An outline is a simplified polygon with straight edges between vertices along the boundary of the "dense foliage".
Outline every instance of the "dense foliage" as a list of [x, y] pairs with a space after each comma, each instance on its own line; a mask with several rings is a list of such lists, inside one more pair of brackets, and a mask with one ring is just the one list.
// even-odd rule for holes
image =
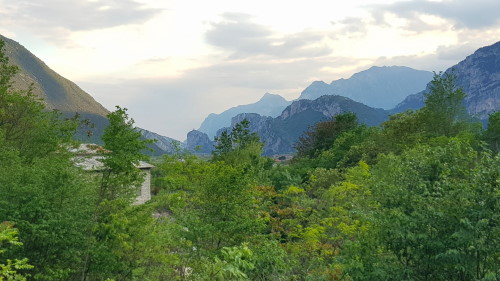
[[208, 161], [179, 150], [156, 161], [153, 173], [153, 200], [143, 205], [134, 205], [136, 189], [143, 177], [136, 167], [147, 143], [142, 141], [125, 109], [119, 107], [108, 116], [110, 124], [103, 137], [104, 145], [101, 151], [103, 166], [98, 173], [86, 171], [76, 166], [71, 137], [78, 125], [77, 120], [65, 120], [56, 113], [44, 111], [42, 103], [34, 98], [29, 89], [24, 91], [14, 90], [10, 82], [16, 70], [0, 51], [0, 227], [0, 280], [465, 280], [500, 280], [500, 198], [499, 113], [491, 114], [489, 126], [485, 131], [467, 115], [462, 104], [464, 93], [455, 87], [452, 74], [435, 74], [424, 109], [394, 115], [379, 127], [368, 127], [359, 124], [353, 113], [339, 114], [331, 120], [317, 124], [297, 142], [298, 153], [290, 163], [278, 163], [261, 155], [263, 146], [256, 134], [251, 133], [246, 120], [217, 137], [214, 154]]

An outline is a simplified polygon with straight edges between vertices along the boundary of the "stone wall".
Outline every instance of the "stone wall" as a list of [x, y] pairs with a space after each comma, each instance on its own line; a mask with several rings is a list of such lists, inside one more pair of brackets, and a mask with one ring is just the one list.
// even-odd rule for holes
[[141, 169], [141, 171], [145, 173], [144, 181], [141, 186], [140, 188], [140, 192], [138, 192], [138, 195], [134, 204], [139, 205], [151, 200], [151, 192], [150, 188], [151, 184], [151, 176], [150, 169]]

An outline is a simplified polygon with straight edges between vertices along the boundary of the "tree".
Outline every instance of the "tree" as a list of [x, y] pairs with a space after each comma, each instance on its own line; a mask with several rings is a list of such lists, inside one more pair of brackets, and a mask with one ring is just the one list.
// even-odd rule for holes
[[[373, 198], [380, 206], [373, 215], [373, 221], [377, 231], [372, 234], [380, 242], [381, 256], [387, 263], [375, 265], [378, 271], [384, 271], [395, 280], [484, 280], [498, 273], [499, 264], [496, 258], [499, 242], [497, 236], [499, 229], [499, 203], [494, 194], [498, 192], [498, 170], [495, 163], [500, 160], [485, 153], [479, 154], [467, 143], [459, 139], [450, 139], [447, 145], [435, 147], [419, 145], [398, 155], [385, 155], [372, 170], [371, 187]], [[393, 263], [388, 263], [390, 256], [394, 256]]]
[[104, 168], [101, 176], [99, 196], [101, 200], [106, 199], [111, 200], [119, 198], [132, 200], [135, 196], [136, 192], [134, 188], [140, 185], [143, 180], [143, 175], [137, 167], [139, 161], [148, 158], [141, 152], [148, 147], [146, 145], [153, 142], [150, 140], [141, 140], [141, 134], [134, 126], [134, 120], [129, 118], [126, 110], [116, 105], [116, 110], [108, 115], [109, 125], [104, 131], [102, 138], [104, 142], [104, 150], [99, 151], [103, 157]]
[[331, 147], [336, 139], [343, 133], [358, 127], [358, 121], [356, 115], [351, 112], [335, 115], [331, 120], [315, 124], [311, 131], [305, 133], [304, 136], [300, 137], [295, 147], [297, 151], [297, 157], [307, 157], [311, 158], [316, 157]]
[[500, 150], [500, 111], [497, 111], [489, 115], [488, 125], [487, 129], [483, 132], [483, 140], [487, 142], [490, 148], [494, 153], [498, 153]]
[[251, 133], [249, 129], [250, 122], [246, 119], [244, 120], [234, 126], [229, 133], [226, 129], [223, 131], [220, 136], [216, 136], [214, 140], [215, 144], [212, 154], [215, 161], [223, 160], [227, 162], [228, 161], [236, 163], [243, 159], [234, 159], [235, 154], [246, 154], [243, 152], [250, 152], [251, 155], [246, 155], [249, 157], [258, 157], [262, 152], [262, 145], [260, 142], [260, 138], [257, 133]]
[[452, 72], [447, 72], [443, 74], [441, 73], [434, 73], [434, 77], [431, 82], [429, 92], [425, 94], [425, 105], [422, 109], [422, 117], [425, 127], [425, 132], [433, 136], [456, 136], [459, 132], [467, 129], [469, 118], [464, 103], [465, 94], [462, 89], [456, 87], [456, 75]]
[[23, 242], [23, 247], [8, 249], [7, 253], [19, 259], [28, 258], [34, 267], [32, 271], [34, 278], [42, 280], [56, 280], [67, 279], [77, 272], [81, 263], [81, 253], [85, 246], [85, 229], [90, 225], [90, 213], [93, 197], [91, 184], [87, 182], [80, 170], [76, 168], [72, 160], [73, 155], [65, 149], [72, 145], [71, 137], [76, 128], [76, 120], [65, 120], [57, 113], [45, 111], [42, 102], [31, 93], [31, 89], [14, 89], [12, 79], [19, 68], [8, 65], [8, 58], [0, 47], [0, 167], [0, 219], [12, 222], [19, 231], [19, 241]]
[[[7, 259], [5, 264], [0, 263], [0, 280], [8, 280], [25, 281], [28, 275], [24, 275], [18, 272], [26, 270], [33, 268], [33, 266], [28, 264], [28, 259], [25, 258], [20, 260], [18, 259], [10, 260], [12, 259]], [[18, 230], [14, 228], [7, 222], [2, 222], [0, 225], [0, 261], [4, 260], [1, 254], [6, 253], [6, 248], [10, 245], [19, 246], [24, 245], [19, 241], [17, 236]]]
[[205, 165], [203, 176], [200, 181], [194, 197], [195, 201], [191, 202], [194, 214], [201, 224], [196, 223], [192, 221], [188, 227], [194, 236], [190, 240], [196, 243], [200, 249], [204, 249], [210, 251], [219, 250], [225, 246], [234, 246], [246, 241], [249, 236], [257, 233], [262, 226], [261, 222], [258, 220], [257, 211], [253, 205], [254, 196], [249, 176], [245, 174], [241, 167], [234, 167], [220, 162]]
[[31, 161], [36, 157], [43, 156], [58, 149], [62, 143], [69, 143], [79, 124], [76, 119], [63, 119], [60, 113], [56, 111], [50, 112], [45, 111], [44, 104], [32, 92], [32, 88], [24, 89], [14, 89], [12, 79], [19, 71], [18, 67], [9, 64], [9, 60], [3, 49], [5, 43], [0, 39], [0, 129], [4, 132], [3, 136], [8, 145], [17, 148], [23, 158], [27, 161]]
[[108, 114], [109, 124], [102, 137], [105, 144], [104, 149], [100, 150], [103, 165], [98, 182], [97, 196], [92, 217], [92, 224], [88, 232], [87, 240], [88, 242], [82, 270], [82, 280], [102, 279], [119, 276], [129, 278], [137, 265], [129, 260], [127, 254], [136, 251], [126, 251], [132, 245], [138, 245], [137, 240], [143, 239], [131, 233], [141, 227], [146, 228], [151, 221], [145, 218], [135, 220], [134, 216], [127, 218], [127, 214], [145, 214], [135, 212], [135, 207], [131, 206], [137, 193], [137, 189], [144, 179], [144, 174], [136, 167], [141, 159], [148, 158], [141, 151], [145, 149], [150, 140], [140, 140], [141, 134], [134, 127], [134, 122], [123, 109], [117, 106], [115, 111]]
[[0, 40], [0, 93], [4, 93], [10, 90], [12, 86], [12, 79], [14, 76], [19, 70], [20, 69], [16, 66], [12, 65], [9, 64], [9, 59], [4, 51], [5, 43], [3, 40]]

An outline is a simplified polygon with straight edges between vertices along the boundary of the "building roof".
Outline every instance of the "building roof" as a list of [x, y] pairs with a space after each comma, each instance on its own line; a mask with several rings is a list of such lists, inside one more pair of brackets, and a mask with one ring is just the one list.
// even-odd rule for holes
[[[82, 144], [77, 148], [72, 148], [69, 150], [77, 155], [77, 156], [73, 158], [76, 166], [88, 171], [98, 171], [103, 169], [104, 165], [102, 161], [105, 157], [101, 152], [109, 152], [101, 146], [94, 144]], [[136, 166], [137, 168], [145, 170], [149, 169], [154, 168], [154, 166], [144, 161], [140, 161]]]

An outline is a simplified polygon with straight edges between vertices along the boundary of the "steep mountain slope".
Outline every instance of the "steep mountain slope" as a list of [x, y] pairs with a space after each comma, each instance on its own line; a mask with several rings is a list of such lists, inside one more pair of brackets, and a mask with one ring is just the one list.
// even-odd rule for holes
[[267, 93], [257, 102], [252, 104], [236, 106], [225, 111], [219, 114], [210, 114], [202, 123], [198, 131], [205, 132], [211, 139], [215, 136], [218, 129], [230, 126], [231, 122], [231, 118], [241, 113], [257, 113], [261, 115], [275, 117], [279, 115], [285, 107], [291, 103], [280, 96], [268, 93]]
[[309, 99], [313, 100], [323, 95], [340, 95], [350, 98], [355, 101], [360, 102], [372, 107], [379, 108], [388, 109], [392, 108], [410, 94], [424, 89], [426, 84], [432, 79], [432, 72], [417, 70], [408, 67], [398, 66], [382, 66], [384, 67], [373, 66], [373, 67], [355, 74], [347, 79], [336, 80], [328, 84], [322, 81], [318, 81], [314, 82], [301, 93], [299, 99]]
[[[32, 85], [34, 94], [43, 100], [48, 110], [56, 109], [62, 112], [66, 116], [72, 116], [76, 113], [80, 114], [81, 119], [88, 119], [93, 125], [92, 127], [82, 128], [76, 133], [76, 138], [84, 142], [102, 143], [100, 137], [108, 123], [106, 115], [110, 112], [99, 103], [90, 95], [84, 91], [74, 83], [58, 74], [47, 66], [43, 61], [38, 58], [24, 47], [15, 41], [0, 35], [0, 40], [5, 41], [5, 51], [9, 59], [10, 63], [18, 66], [20, 71], [14, 78], [14, 88], [26, 90]], [[157, 143], [150, 145], [156, 155], [160, 154], [173, 152], [172, 142], [179, 142], [172, 139], [141, 129], [144, 138], [149, 139], [158, 139]]]
[[154, 155], [171, 154], [175, 152], [180, 149], [184, 149], [184, 144], [177, 140], [167, 137], [158, 134], [141, 128], [136, 128], [141, 132], [144, 139], [157, 140], [152, 144], [148, 146], [154, 151], [151, 152], [145, 151], [146, 154]]
[[[72, 116], [76, 113], [80, 114], [82, 119], [87, 119], [93, 123], [95, 127], [84, 128], [78, 131], [76, 137], [82, 141], [99, 143], [102, 132], [108, 123], [106, 115], [110, 112], [74, 83], [61, 76], [51, 69], [42, 61], [24, 47], [15, 41], [0, 35], [0, 40], [5, 41], [5, 51], [9, 59], [10, 63], [19, 66], [19, 73], [14, 77], [14, 88], [21, 89], [28, 89], [32, 84], [33, 93], [43, 100], [48, 110], [56, 109], [62, 112], [66, 116]], [[88, 136], [87, 131], [93, 132]]]
[[[462, 88], [467, 95], [465, 99], [465, 104], [469, 113], [484, 121], [488, 119], [488, 114], [500, 110], [500, 41], [492, 45], [484, 47], [477, 50], [462, 61], [446, 70], [447, 73], [453, 72], [457, 77], [457, 86]], [[416, 109], [421, 108], [424, 104], [424, 95], [429, 89], [429, 84], [425, 91], [409, 96], [394, 108], [391, 112], [400, 112], [409, 109]]]
[[[387, 111], [370, 107], [342, 96], [327, 95], [314, 100], [299, 100], [295, 101], [284, 110], [280, 116], [273, 118], [252, 113], [243, 113], [233, 117], [231, 127], [246, 118], [250, 121], [250, 130], [259, 134], [264, 144], [264, 155], [285, 154], [294, 152], [293, 146], [297, 141], [301, 135], [317, 122], [324, 121], [340, 113], [351, 112], [355, 113], [358, 117], [360, 122], [372, 126], [378, 125], [387, 119], [388, 115]], [[220, 129], [218, 133], [223, 130], [229, 128]]]
[[74, 83], [56, 73], [51, 69], [42, 61], [17, 42], [0, 35], [0, 39], [6, 43], [5, 49], [11, 63], [19, 66], [20, 71], [14, 80], [16, 88], [26, 89], [33, 83], [34, 93], [41, 98], [46, 104], [47, 109], [57, 109], [64, 112], [69, 112], [90, 113], [105, 117], [110, 112]]

